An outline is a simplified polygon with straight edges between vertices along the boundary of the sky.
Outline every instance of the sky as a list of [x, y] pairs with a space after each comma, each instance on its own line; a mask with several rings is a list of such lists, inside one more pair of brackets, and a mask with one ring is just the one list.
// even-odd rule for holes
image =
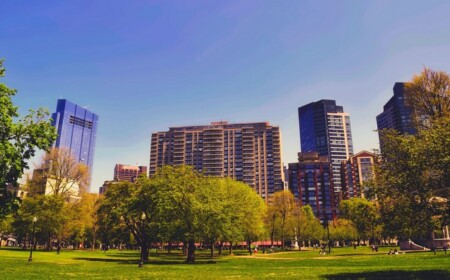
[[295, 0], [291, 1], [237, 0], [174, 1], [168, 0], [143, 1], [91, 0], [66, 1], [0, 0], [0, 57], [5, 59], [6, 75], [0, 82], [19, 91], [13, 100], [23, 116], [31, 108], [46, 107], [52, 114], [56, 109], [57, 98], [65, 98], [97, 114], [99, 118], [93, 176], [92, 192], [97, 192], [105, 180], [113, 180], [114, 164], [149, 165], [151, 134], [175, 126], [208, 124], [213, 121], [246, 122], [266, 121], [281, 128], [284, 163], [296, 162], [300, 146], [297, 109], [302, 105], [322, 99], [333, 99], [350, 114], [355, 152], [379, 148], [376, 130], [376, 117], [393, 94], [392, 89], [395, 82], [408, 81], [425, 67], [450, 72], [450, 1], [383, 1]]

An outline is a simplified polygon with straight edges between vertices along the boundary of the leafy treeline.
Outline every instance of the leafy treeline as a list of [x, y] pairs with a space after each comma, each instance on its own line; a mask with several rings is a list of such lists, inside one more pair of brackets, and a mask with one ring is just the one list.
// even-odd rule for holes
[[124, 182], [111, 185], [108, 189], [98, 211], [104, 242], [110, 242], [122, 231], [129, 232], [141, 249], [144, 261], [148, 259], [148, 248], [152, 243], [163, 242], [170, 244], [182, 242], [186, 248], [187, 263], [195, 263], [195, 242], [209, 243], [212, 255], [216, 243], [228, 242], [232, 244], [237, 242], [246, 241], [249, 245], [263, 236], [264, 232], [263, 218], [265, 214], [266, 207], [262, 199], [249, 187], [241, 182], [230, 179], [214, 178], [206, 176], [195, 171], [190, 166], [180, 166], [176, 167], [166, 166], [159, 170], [153, 178], [140, 177], [136, 183]]

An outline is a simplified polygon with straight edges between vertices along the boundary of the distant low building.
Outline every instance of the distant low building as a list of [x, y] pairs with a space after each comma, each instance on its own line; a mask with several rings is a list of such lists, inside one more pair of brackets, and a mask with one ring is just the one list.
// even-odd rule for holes
[[35, 169], [33, 173], [33, 178], [32, 189], [28, 191], [33, 194], [52, 195], [58, 194], [59, 195], [63, 195], [66, 199], [66, 200], [71, 202], [81, 199], [80, 189], [80, 185], [77, 181], [65, 178], [58, 178], [51, 176], [46, 176], [44, 169]]
[[115, 166], [114, 173], [114, 179], [120, 181], [125, 181], [134, 182], [139, 176], [140, 175], [147, 175], [147, 166], [137, 166], [120, 164], [116, 164]]
[[373, 179], [375, 175], [374, 170], [375, 165], [379, 160], [379, 156], [373, 153], [364, 150], [354, 155], [349, 157], [349, 159], [341, 163], [341, 179], [342, 193], [343, 199], [347, 199], [355, 197], [364, 197], [364, 183], [369, 181]]
[[110, 181], [112, 180], [106, 180], [108, 181], [104, 181], [103, 185], [99, 188], [99, 193], [100, 195], [105, 194], [109, 187], [112, 185], [119, 183], [120, 182], [116, 180]]

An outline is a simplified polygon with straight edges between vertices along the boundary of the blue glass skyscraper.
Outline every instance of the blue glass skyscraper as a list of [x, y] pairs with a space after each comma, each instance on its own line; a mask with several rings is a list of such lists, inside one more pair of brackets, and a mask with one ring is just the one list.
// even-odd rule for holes
[[76, 157], [79, 162], [89, 166], [89, 182], [92, 177], [93, 164], [95, 148], [98, 117], [97, 115], [65, 99], [58, 99], [56, 112], [51, 115], [53, 120], [52, 124], [57, 130], [58, 136], [54, 144], [55, 148], [65, 147]]

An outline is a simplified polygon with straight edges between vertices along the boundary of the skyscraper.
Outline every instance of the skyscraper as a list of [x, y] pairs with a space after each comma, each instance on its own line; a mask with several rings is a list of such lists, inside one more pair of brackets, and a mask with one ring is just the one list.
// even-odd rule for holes
[[192, 165], [195, 170], [204, 172], [208, 175], [220, 177], [230, 177], [237, 180], [242, 181], [251, 187], [267, 201], [270, 194], [283, 189], [283, 170], [281, 158], [281, 137], [279, 127], [270, 125], [266, 122], [230, 124], [223, 122], [214, 122], [209, 125], [200, 126], [172, 127], [169, 131], [152, 133], [149, 175], [153, 175], [162, 165]]
[[326, 156], [331, 163], [335, 191], [339, 193], [341, 189], [340, 170], [341, 162], [348, 159], [349, 156], [353, 155], [353, 148], [351, 132], [350, 119], [349, 114], [343, 111], [343, 106], [337, 106], [335, 100], [320, 100], [308, 104], [298, 108], [300, 133], [301, 147], [301, 152], [318, 152], [320, 156]]
[[[409, 134], [413, 135], [417, 133], [417, 130], [414, 125], [413, 120], [413, 109], [409, 106], [407, 102], [408, 94], [407, 87], [407, 83], [396, 82], [393, 88], [394, 96], [385, 104], [383, 108], [383, 112], [379, 114], [376, 118], [377, 122], [377, 127], [380, 135], [380, 130], [385, 129], [394, 129], [403, 134]], [[381, 137], [380, 139], [380, 148], [382, 149]]]
[[58, 136], [53, 146], [57, 148], [64, 147], [68, 149], [76, 158], [79, 162], [88, 166], [89, 170], [89, 185], [92, 177], [93, 164], [95, 148], [96, 136], [98, 117], [97, 115], [65, 99], [58, 99], [56, 112], [51, 115], [53, 120], [52, 124], [57, 130]]

